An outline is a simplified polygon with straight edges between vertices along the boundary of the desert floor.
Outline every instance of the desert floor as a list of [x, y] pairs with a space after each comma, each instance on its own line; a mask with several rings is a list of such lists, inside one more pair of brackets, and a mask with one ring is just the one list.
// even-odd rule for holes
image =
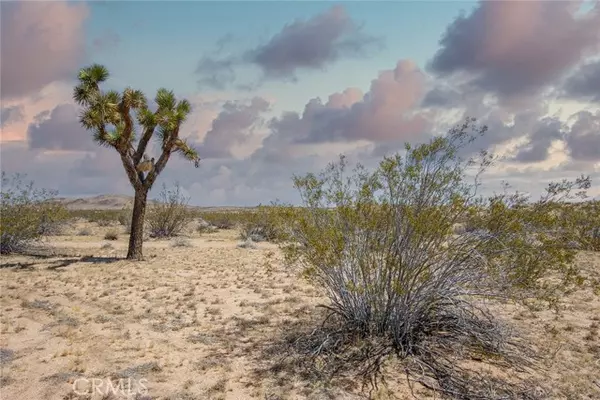
[[[137, 399], [278, 399], [435, 398], [433, 394], [416, 384], [411, 390], [401, 369], [387, 368], [387, 384], [369, 393], [351, 376], [329, 382], [315, 381], [304, 375], [274, 367], [277, 358], [285, 355], [273, 351], [273, 345], [293, 329], [311, 326], [319, 316], [315, 306], [326, 302], [325, 298], [296, 272], [284, 266], [277, 246], [259, 242], [256, 248], [239, 248], [239, 235], [234, 229], [208, 234], [193, 234], [183, 243], [177, 240], [148, 240], [145, 244], [146, 262], [130, 262], [122, 259], [126, 252], [127, 235], [122, 233], [117, 241], [108, 242], [103, 239], [105, 231], [122, 227], [102, 227], [86, 222], [77, 222], [72, 228], [72, 234], [47, 238], [45, 245], [57, 254], [49, 257], [13, 256], [3, 257], [0, 272], [1, 339], [0, 343], [1, 397], [8, 400], [125, 398], [127, 381], [132, 386], [129, 393], [148, 393]], [[534, 369], [518, 372], [540, 383], [549, 399], [600, 399], [600, 292], [600, 253], [580, 253], [577, 260], [591, 281], [565, 298], [558, 313], [544, 308], [498, 305], [496, 314], [510, 322], [524, 337], [539, 358]], [[100, 393], [106, 393], [108, 379], [114, 387], [122, 385], [112, 396], [90, 395], [92, 382]], [[85, 236], [75, 234], [85, 228], [90, 232]], [[484, 362], [479, 368], [489, 368]]]

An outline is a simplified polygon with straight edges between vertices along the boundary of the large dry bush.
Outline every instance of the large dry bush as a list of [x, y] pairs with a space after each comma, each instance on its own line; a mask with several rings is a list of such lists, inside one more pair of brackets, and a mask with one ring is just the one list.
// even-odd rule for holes
[[23, 183], [24, 176], [18, 174], [10, 178], [2, 171], [2, 183], [0, 211], [0, 250], [1, 254], [20, 252], [24, 251], [32, 244], [36, 242], [45, 234], [56, 232], [58, 226], [66, 220], [68, 214], [62, 205], [53, 200], [56, 196], [56, 191], [34, 188], [34, 182]]
[[160, 238], [165, 238], [179, 235], [193, 220], [195, 216], [194, 212], [188, 207], [189, 198], [184, 195], [181, 191], [180, 185], [176, 184], [174, 188], [169, 189], [164, 185], [157, 202], [149, 207], [146, 217], [147, 225], [151, 237]]
[[[360, 166], [349, 174], [344, 157], [318, 175], [312, 174], [295, 178], [295, 186], [299, 190], [304, 208], [287, 208], [289, 242], [283, 247], [288, 260], [302, 266], [306, 275], [326, 291], [331, 303], [326, 306], [341, 324], [334, 330], [322, 335], [310, 350], [313, 355], [339, 348], [358, 337], [383, 343], [377, 357], [393, 352], [403, 357], [417, 356], [419, 369], [437, 377], [446, 376], [447, 381], [438, 381], [439, 389], [447, 393], [454, 391], [470, 398], [484, 392], [464, 392], [476, 387], [459, 378], [451, 363], [441, 364], [459, 343], [487, 354], [498, 354], [505, 348], [509, 330], [491, 316], [482, 305], [483, 300], [493, 298], [553, 298], [563, 286], [576, 281], [577, 272], [572, 262], [575, 251], [563, 245], [573, 237], [573, 230], [552, 212], [574, 197], [573, 190], [589, 188], [588, 178], [550, 185], [543, 197], [534, 201], [523, 195], [506, 192], [485, 199], [478, 194], [481, 174], [495, 162], [492, 156], [482, 153], [474, 159], [464, 160], [459, 156], [466, 145], [485, 132], [485, 127], [478, 128], [472, 118], [443, 136], [416, 147], [406, 146], [406, 153], [385, 158], [373, 173]], [[469, 221], [470, 229], [460, 234], [453, 233], [453, 226], [460, 221]]]

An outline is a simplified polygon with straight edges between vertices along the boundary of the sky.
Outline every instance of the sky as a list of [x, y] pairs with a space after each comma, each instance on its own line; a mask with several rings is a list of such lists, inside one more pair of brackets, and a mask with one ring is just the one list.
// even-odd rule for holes
[[[466, 156], [484, 148], [501, 156], [503, 160], [484, 176], [484, 191], [491, 194], [506, 180], [517, 190], [538, 196], [549, 182], [591, 175], [593, 196], [600, 196], [600, 3], [596, 1], [361, 1], [345, 2], [271, 1], [267, 2], [149, 1], [1, 1], [0, 86], [0, 163], [3, 172], [24, 174], [38, 186], [53, 189], [67, 197], [133, 193], [115, 150], [98, 147], [78, 122], [79, 108], [71, 98], [78, 70], [95, 62], [105, 65], [112, 74], [103, 88], [121, 90], [128, 86], [143, 90], [150, 100], [161, 86], [190, 101], [193, 108], [180, 133], [199, 150], [202, 161], [199, 169], [174, 156], [155, 184], [151, 195], [178, 182], [195, 206], [249, 206], [276, 200], [297, 203], [299, 198], [292, 184], [292, 176], [318, 171], [344, 153], [349, 160], [374, 168], [382, 157], [402, 150], [405, 142], [421, 143], [446, 132], [469, 116], [488, 127], [487, 134], [466, 150]], [[158, 149], [152, 147], [148, 155], [158, 155]]]

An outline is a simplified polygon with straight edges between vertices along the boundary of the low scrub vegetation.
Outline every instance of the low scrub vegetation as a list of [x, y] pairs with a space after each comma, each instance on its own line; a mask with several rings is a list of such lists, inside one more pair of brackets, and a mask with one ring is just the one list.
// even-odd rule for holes
[[240, 234], [242, 239], [245, 240], [250, 239], [255, 242], [268, 241], [275, 242], [283, 237], [283, 231], [286, 221], [282, 221], [279, 217], [279, 213], [276, 212], [276, 208], [261, 205], [255, 210], [243, 213], [244, 218], [240, 218]]
[[124, 207], [120, 212], [118, 215], [118, 223], [125, 227], [126, 232], [129, 234], [131, 230], [132, 216], [132, 212], [133, 212], [131, 207]]
[[565, 211], [561, 215], [565, 224], [569, 224], [575, 232], [575, 237], [572, 244], [581, 250], [594, 251], [600, 251], [600, 200], [595, 200], [572, 205]]
[[119, 236], [118, 232], [114, 230], [107, 231], [104, 237], [105, 240], [109, 240], [113, 241], [118, 240]]
[[102, 226], [107, 226], [114, 222], [119, 220], [120, 212], [119, 210], [69, 210], [68, 213], [70, 218], [79, 218], [87, 220], [87, 221], [96, 223]]
[[39, 241], [43, 234], [52, 234], [58, 232], [60, 225], [66, 221], [67, 213], [63, 206], [53, 200], [57, 193], [49, 190], [35, 188], [33, 182], [23, 183], [24, 176], [16, 175], [10, 178], [2, 171], [2, 185], [0, 211], [1, 216], [0, 229], [0, 253], [5, 254], [25, 251], [32, 244]]
[[218, 230], [219, 229], [212, 225], [208, 222], [201, 218], [196, 229], [199, 234], [207, 234], [214, 233], [218, 231]]
[[[561, 212], [569, 207], [569, 201], [584, 197], [590, 182], [587, 177], [550, 184], [542, 198], [535, 200], [509, 191], [487, 198], [478, 195], [482, 174], [494, 164], [494, 157], [485, 153], [466, 161], [459, 156], [467, 144], [485, 132], [485, 127], [476, 127], [475, 120], [469, 119], [445, 136], [415, 147], [406, 144], [406, 153], [384, 158], [374, 172], [359, 166], [350, 174], [344, 157], [321, 173], [294, 178], [305, 208], [283, 207], [275, 211], [289, 221], [283, 248], [288, 262], [301, 267], [308, 278], [324, 289], [331, 302], [326, 307], [331, 313], [324, 324], [304, 338], [297, 338], [294, 346], [300, 351], [333, 363], [332, 371], [339, 367], [339, 360], [363, 360], [361, 370], [365, 376], [376, 376], [384, 359], [393, 353], [407, 360], [406, 371], [416, 380], [448, 395], [463, 398], [533, 398], [526, 384], [512, 387], [506, 383], [493, 384], [469, 374], [449, 358], [451, 354], [481, 354], [512, 365], [528, 360], [519, 356], [525, 354], [510, 344], [510, 330], [491, 315], [483, 304], [486, 299], [522, 300], [531, 298], [555, 301], [561, 290], [581, 282], [574, 260], [575, 251], [563, 244], [578, 240], [577, 229], [569, 219], [561, 218]], [[465, 221], [468, 227], [457, 234], [455, 224]], [[368, 343], [357, 354], [356, 340]]]
[[188, 206], [189, 198], [182, 194], [180, 186], [177, 183], [173, 189], [167, 189], [164, 185], [157, 202], [150, 207], [147, 213], [146, 218], [148, 229], [151, 237], [158, 238], [165, 238], [179, 235], [195, 218], [195, 214]]
[[211, 211], [207, 212], [199, 213], [202, 219], [218, 229], [233, 229], [241, 223], [246, 217], [246, 213], [243, 213], [231, 211], [232, 212], [224, 211]]

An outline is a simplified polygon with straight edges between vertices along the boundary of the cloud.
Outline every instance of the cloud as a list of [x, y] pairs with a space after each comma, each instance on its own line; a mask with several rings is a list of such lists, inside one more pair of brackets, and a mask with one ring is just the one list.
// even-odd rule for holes
[[84, 46], [85, 42], [84, 22], [88, 15], [88, 6], [84, 3], [72, 3], [64, 1], [42, 2], [21, 2], [1, 2], [1, 42], [0, 51], [2, 62], [0, 73], [2, 84], [2, 99], [12, 99], [32, 94], [54, 81], [72, 78], [85, 58]]
[[[234, 67], [253, 64], [261, 70], [264, 80], [274, 80], [279, 79], [293, 81], [297, 80], [296, 73], [302, 70], [321, 70], [343, 58], [366, 56], [370, 50], [380, 48], [382, 44], [380, 39], [365, 34], [359, 24], [350, 18], [343, 7], [335, 6], [307, 20], [298, 20], [286, 25], [268, 41], [242, 53], [219, 59], [209, 56], [203, 56], [197, 66], [196, 73], [200, 76], [199, 84], [221, 89], [236, 79]], [[224, 41], [218, 43], [218, 52], [222, 51], [223, 45], [232, 40], [227, 36]]]
[[[292, 175], [318, 171], [341, 153], [372, 168], [384, 154], [400, 151], [404, 142], [424, 142], [435, 134], [443, 133], [469, 114], [490, 127], [487, 134], [467, 149], [469, 155], [483, 147], [509, 156], [502, 170], [492, 175], [490, 187], [503, 179], [516, 179], [521, 188], [539, 190], [530, 177], [572, 176], [586, 170], [600, 172], [599, 125], [600, 114], [593, 110], [577, 114], [568, 122], [549, 115], [549, 91], [542, 90], [568, 76], [561, 90], [578, 99], [594, 99], [597, 67], [589, 56], [596, 49], [585, 34], [598, 31], [588, 20], [595, 18], [593, 12], [584, 17], [573, 17], [575, 6], [537, 4], [533, 5], [482, 3], [474, 12], [451, 25], [432, 64], [437, 77], [428, 76], [410, 60], [403, 60], [374, 76], [369, 88], [348, 87], [324, 98], [305, 99], [304, 109], [289, 110], [265, 121], [273, 103], [258, 92], [241, 101], [232, 92], [190, 97], [194, 109], [181, 133], [198, 148], [203, 159], [198, 170], [180, 157], [174, 155], [154, 188], [180, 181], [197, 205], [253, 205], [279, 198], [285, 201], [298, 202], [291, 180]], [[72, 84], [59, 81], [75, 73], [71, 72], [38, 81], [25, 97], [3, 101], [2, 152], [3, 170], [28, 173], [44, 186], [56, 188], [65, 196], [105, 193], [132, 193], [116, 151], [96, 146], [77, 120], [78, 109], [72, 103]], [[223, 36], [216, 44], [216, 52], [200, 61], [197, 76], [207, 84], [224, 87], [236, 79], [237, 68], [255, 66], [265, 79], [294, 80], [304, 71], [325, 69], [340, 59], [362, 55], [377, 45], [339, 6], [307, 20], [298, 20], [285, 26], [281, 31], [254, 48], [229, 55], [224, 48], [234, 42], [232, 35]], [[91, 45], [99, 50], [118, 43], [118, 37], [108, 34], [95, 39]], [[157, 156], [158, 145], [153, 141], [148, 153]], [[572, 73], [584, 58], [588, 62]], [[247, 88], [257, 88], [258, 82], [250, 82]], [[510, 97], [510, 106], [501, 100]]]
[[213, 121], [210, 129], [205, 136], [203, 140], [199, 145], [199, 153], [203, 159], [210, 158], [228, 158], [233, 156], [232, 150], [234, 146], [246, 144], [255, 129], [262, 123], [261, 114], [269, 110], [269, 102], [261, 97], [254, 97], [248, 105], [241, 102], [225, 102], [223, 109]]
[[267, 78], [294, 78], [297, 69], [321, 69], [343, 57], [347, 57], [364, 55], [366, 50], [377, 43], [376, 39], [362, 33], [360, 26], [349, 17], [343, 7], [335, 6], [325, 12], [305, 21], [299, 20], [287, 25], [267, 43], [260, 46], [246, 53], [245, 58], [250, 62], [260, 67]]
[[9, 106], [5, 107], [0, 110], [0, 127], [3, 128], [7, 126], [16, 122], [20, 122], [24, 120], [23, 106], [19, 105], [15, 105], [13, 106]]
[[216, 52], [219, 53], [223, 51], [226, 46], [233, 42], [235, 38], [231, 33], [228, 33], [218, 38], [215, 44], [216, 46]]
[[534, 129], [531, 134], [527, 135], [528, 141], [525, 145], [521, 146], [513, 159], [518, 162], [525, 163], [530, 163], [539, 162], [547, 160], [550, 155], [550, 150], [551, 146], [554, 141], [563, 139], [564, 134], [563, 131], [564, 124], [558, 118], [548, 117], [538, 121], [537, 125]]
[[216, 59], [209, 56], [203, 56], [197, 65], [196, 72], [200, 77], [198, 83], [202, 86], [207, 86], [215, 89], [222, 90], [230, 83], [235, 80], [235, 73], [234, 66], [236, 65], [236, 61], [232, 58]]
[[578, 15], [580, 1], [520, 1], [516, 2], [502, 1], [482, 1], [470, 15], [458, 17], [447, 29], [440, 42], [441, 47], [430, 62], [429, 68], [441, 77], [456, 75], [467, 80], [470, 86], [506, 97], [535, 93], [554, 83], [586, 56], [599, 52], [600, 36], [600, 5], [596, 4], [594, 8], [583, 15]]
[[563, 93], [567, 97], [600, 103], [600, 60], [584, 64], [573, 73], [567, 80], [563, 88]]
[[464, 106], [463, 97], [460, 92], [452, 88], [448, 87], [441, 86], [437, 86], [428, 91], [426, 94], [421, 105], [423, 107], [429, 107], [452, 108]]
[[30, 148], [35, 149], [58, 150], [76, 150], [81, 151], [94, 149], [95, 145], [92, 140], [90, 133], [81, 127], [78, 120], [78, 108], [71, 104], [62, 104], [55, 107], [52, 111], [48, 111], [38, 114], [28, 128], [28, 135]]
[[102, 35], [97, 37], [92, 40], [92, 45], [95, 51], [104, 51], [108, 50], [113, 49], [119, 45], [121, 41], [121, 37], [115, 32], [111, 30], [106, 30]]
[[596, 162], [600, 160], [600, 110], [594, 114], [589, 111], [581, 111], [572, 117], [575, 121], [566, 138], [566, 143], [568, 147], [571, 157], [575, 160]]
[[34, 95], [14, 100], [8, 100], [2, 99], [2, 106], [6, 114], [6, 109], [13, 109], [16, 113], [10, 112], [11, 116], [9, 120], [5, 121], [3, 114], [2, 119], [6, 123], [2, 123], [2, 134], [0, 137], [0, 144], [17, 141], [27, 141], [27, 133], [29, 126], [40, 113], [51, 110], [58, 104], [68, 103], [72, 103], [72, 89], [71, 85], [63, 82], [57, 81], [46, 86]]
[[369, 92], [364, 95], [357, 89], [350, 88], [341, 93], [334, 93], [324, 105], [320, 99], [312, 99], [306, 105], [302, 114], [294, 112], [284, 113], [281, 117], [273, 119], [270, 123], [272, 134], [292, 143], [346, 142], [361, 140], [376, 142], [391, 140], [408, 140], [422, 135], [429, 125], [427, 114], [416, 111], [417, 107], [421, 101], [425, 88], [425, 76], [411, 60], [400, 60], [394, 69], [381, 72], [378, 77], [372, 81]]

